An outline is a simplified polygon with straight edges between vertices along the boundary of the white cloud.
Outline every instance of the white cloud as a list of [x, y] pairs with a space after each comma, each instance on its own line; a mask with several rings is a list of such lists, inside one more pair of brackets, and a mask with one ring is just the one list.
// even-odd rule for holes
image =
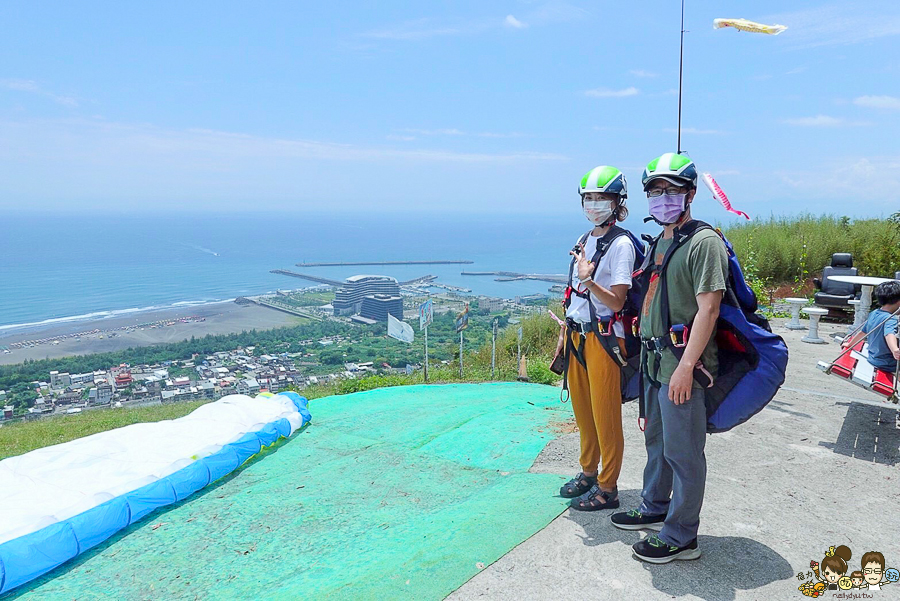
[[900, 98], [884, 95], [878, 96], [864, 96], [858, 97], [853, 100], [853, 103], [859, 106], [870, 108], [893, 110], [900, 110]]
[[528, 26], [527, 24], [519, 20], [510, 14], [506, 16], [504, 22], [506, 26], [518, 29], [527, 28]]
[[[49, 152], [70, 150], [83, 158], [105, 155], [110, 160], [115, 160], [114, 148], [130, 154], [153, 156], [187, 156], [204, 163], [216, 157], [223, 159], [263, 158], [314, 159], [342, 161], [377, 161], [401, 159], [406, 160], [484, 162], [531, 160], [566, 160], [564, 156], [552, 153], [514, 151], [498, 153], [465, 152], [422, 149], [397, 149], [313, 140], [265, 137], [239, 133], [202, 129], [168, 129], [147, 125], [69, 119], [67, 120], [39, 120], [23, 122], [0, 122], [0, 142], [9, 142], [28, 138], [26, 132], [33, 132], [36, 145], [42, 138]], [[66, 145], [52, 146], [48, 140], [70, 140]], [[17, 142], [11, 144], [0, 144], [0, 148], [16, 148]], [[0, 150], [0, 159], [6, 154]], [[453, 133], [459, 130], [442, 130]]]
[[832, 45], [849, 45], [886, 37], [900, 35], [900, 13], [896, 9], [896, 4], [863, 2], [843, 2], [787, 13], [782, 13], [765, 17], [763, 21], [783, 23], [791, 27], [784, 43], [797, 48], [808, 48]]
[[52, 99], [56, 103], [68, 106], [78, 106], [77, 99], [71, 96], [58, 95], [44, 90], [33, 80], [13, 79], [0, 79], [0, 87], [11, 91], [24, 92], [36, 94]]
[[391, 134], [386, 136], [386, 139], [394, 141], [412, 141], [416, 140], [416, 136], [407, 136], [395, 135]]
[[407, 128], [402, 131], [428, 136], [459, 136], [464, 135], [464, 132], [458, 129], [452, 128], [435, 129], [431, 130], [427, 129], [421, 129]]
[[471, 35], [504, 28], [522, 29], [531, 26], [570, 21], [578, 18], [582, 18], [587, 14], [585, 10], [563, 1], [552, 0], [534, 8], [519, 19], [510, 13], [504, 18], [488, 17], [468, 20], [445, 21], [439, 22], [434, 19], [428, 18], [406, 21], [397, 25], [374, 30], [363, 33], [362, 37], [385, 40], [413, 41], [442, 36], [456, 36]]
[[896, 191], [900, 186], [900, 155], [896, 156], [844, 157], [817, 164], [818, 168], [814, 170], [783, 172], [777, 174], [782, 181], [794, 189], [797, 195], [808, 193], [809, 197], [818, 200], [824, 200], [821, 196], [822, 191], [830, 191], [830, 198], [843, 200], [850, 199], [864, 199], [870, 210], [896, 211]]
[[524, 137], [524, 134], [517, 132], [510, 132], [506, 133], [496, 132], [479, 132], [471, 133], [454, 128], [432, 129], [424, 129], [406, 128], [401, 131], [426, 136], [465, 136], [489, 138], [517, 138]]
[[19, 91], [36, 92], [40, 91], [35, 81], [31, 80], [9, 79], [4, 79], [0, 81], [0, 86], [10, 90]]
[[486, 152], [476, 138], [459, 138], [453, 150], [420, 147], [415, 139], [364, 145], [307, 139], [270, 137], [214, 130], [165, 128], [146, 124], [112, 123], [97, 119], [0, 120], [0, 162], [6, 166], [0, 173], [0, 210], [13, 208], [83, 210], [87, 208], [163, 210], [212, 209], [225, 211], [282, 208], [289, 210], [323, 210], [337, 200], [356, 202], [345, 187], [335, 188], [334, 181], [345, 181], [347, 165], [352, 165], [355, 176], [386, 207], [420, 207], [421, 186], [428, 184], [433, 171], [430, 166], [439, 165], [453, 183], [439, 193], [448, 206], [485, 210], [485, 200], [504, 195], [499, 183], [520, 173], [538, 189], [549, 174], [566, 170], [567, 157], [556, 153], [515, 149]]
[[637, 77], [646, 78], [651, 78], [659, 76], [657, 73], [638, 69], [639, 70], [630, 70], [629, 73]]
[[626, 97], [638, 95], [640, 91], [635, 87], [630, 87], [619, 90], [615, 90], [604, 88], [599, 88], [585, 91], [585, 95], [589, 97], [599, 98]]
[[812, 117], [790, 118], [781, 121], [788, 125], [804, 127], [820, 127], [820, 128], [849, 126], [854, 127], [871, 125], [870, 123], [862, 121], [849, 121], [842, 119], [820, 114]]

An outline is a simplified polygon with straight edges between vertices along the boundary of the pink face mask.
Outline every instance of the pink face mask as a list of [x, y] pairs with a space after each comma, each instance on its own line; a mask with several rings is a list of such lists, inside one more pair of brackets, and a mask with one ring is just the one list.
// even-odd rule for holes
[[686, 194], [678, 194], [672, 195], [664, 194], [659, 196], [649, 198], [649, 213], [659, 222], [665, 224], [671, 224], [676, 222], [684, 211], [684, 207]]

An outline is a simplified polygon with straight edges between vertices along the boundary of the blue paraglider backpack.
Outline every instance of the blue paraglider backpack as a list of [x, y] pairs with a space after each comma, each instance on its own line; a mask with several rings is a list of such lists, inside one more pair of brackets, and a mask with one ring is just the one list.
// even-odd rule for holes
[[[719, 230], [715, 230], [723, 241], [728, 255], [728, 271], [726, 287], [720, 307], [715, 336], [718, 349], [719, 373], [714, 376], [700, 366], [694, 370], [694, 380], [704, 388], [707, 419], [707, 433], [726, 432], [749, 419], [767, 405], [784, 382], [789, 352], [782, 338], [772, 332], [768, 320], [757, 312], [758, 304], [755, 294], [746, 282], [732, 245]], [[684, 353], [692, 324], [672, 324], [669, 309], [666, 269], [673, 253], [699, 231], [713, 228], [707, 223], [693, 220], [675, 229], [673, 242], [659, 266], [652, 262], [660, 235], [651, 240], [646, 259], [634, 278], [643, 281], [642, 289], [646, 291], [653, 273], [659, 277], [658, 289], [664, 329], [669, 335], [653, 339], [643, 339], [642, 377], [651, 377], [646, 372], [646, 353], [673, 352], [679, 361]], [[640, 409], [641, 424], [645, 418], [645, 399], [641, 398]]]
[[[573, 271], [577, 259], [573, 257], [568, 271], [568, 281], [563, 303], [565, 311], [569, 308], [572, 294], [588, 300], [591, 322], [591, 330], [595, 332], [601, 345], [616, 365], [620, 366], [622, 402], [639, 398], [641, 386], [640, 377], [640, 342], [633, 326], [639, 316], [646, 289], [641, 281], [633, 280], [632, 285], [627, 294], [623, 308], [611, 317], [597, 318], [593, 304], [589, 299], [590, 293], [586, 291], [578, 291], [573, 285]], [[594, 269], [591, 278], [595, 276], [601, 260], [617, 238], [627, 235], [635, 250], [634, 271], [645, 262], [644, 243], [631, 232], [614, 224], [598, 241], [595, 253], [591, 259]], [[567, 367], [570, 356], [574, 356], [582, 365], [586, 367], [582, 350], [573, 346], [567, 335], [565, 351], [565, 366], [563, 374], [563, 390], [567, 390]], [[623, 355], [618, 343], [618, 339], [612, 331], [615, 320], [623, 323], [625, 336], [624, 341], [625, 351]], [[593, 230], [583, 234], [578, 243], [582, 248]]]

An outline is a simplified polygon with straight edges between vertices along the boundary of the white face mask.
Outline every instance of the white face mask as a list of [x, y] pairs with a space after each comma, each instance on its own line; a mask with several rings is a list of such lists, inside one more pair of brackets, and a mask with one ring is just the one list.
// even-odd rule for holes
[[613, 209], [614, 201], [602, 200], [585, 200], [583, 203], [583, 210], [586, 217], [593, 225], [601, 225], [607, 222], [613, 213]]

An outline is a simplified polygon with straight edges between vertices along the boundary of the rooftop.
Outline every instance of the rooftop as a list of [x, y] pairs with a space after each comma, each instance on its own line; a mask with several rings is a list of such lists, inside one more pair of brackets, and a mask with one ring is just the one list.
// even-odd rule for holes
[[365, 280], [382, 281], [397, 283], [397, 279], [389, 276], [375, 275], [354, 275], [346, 278], [346, 283], [359, 283], [365, 281]]

